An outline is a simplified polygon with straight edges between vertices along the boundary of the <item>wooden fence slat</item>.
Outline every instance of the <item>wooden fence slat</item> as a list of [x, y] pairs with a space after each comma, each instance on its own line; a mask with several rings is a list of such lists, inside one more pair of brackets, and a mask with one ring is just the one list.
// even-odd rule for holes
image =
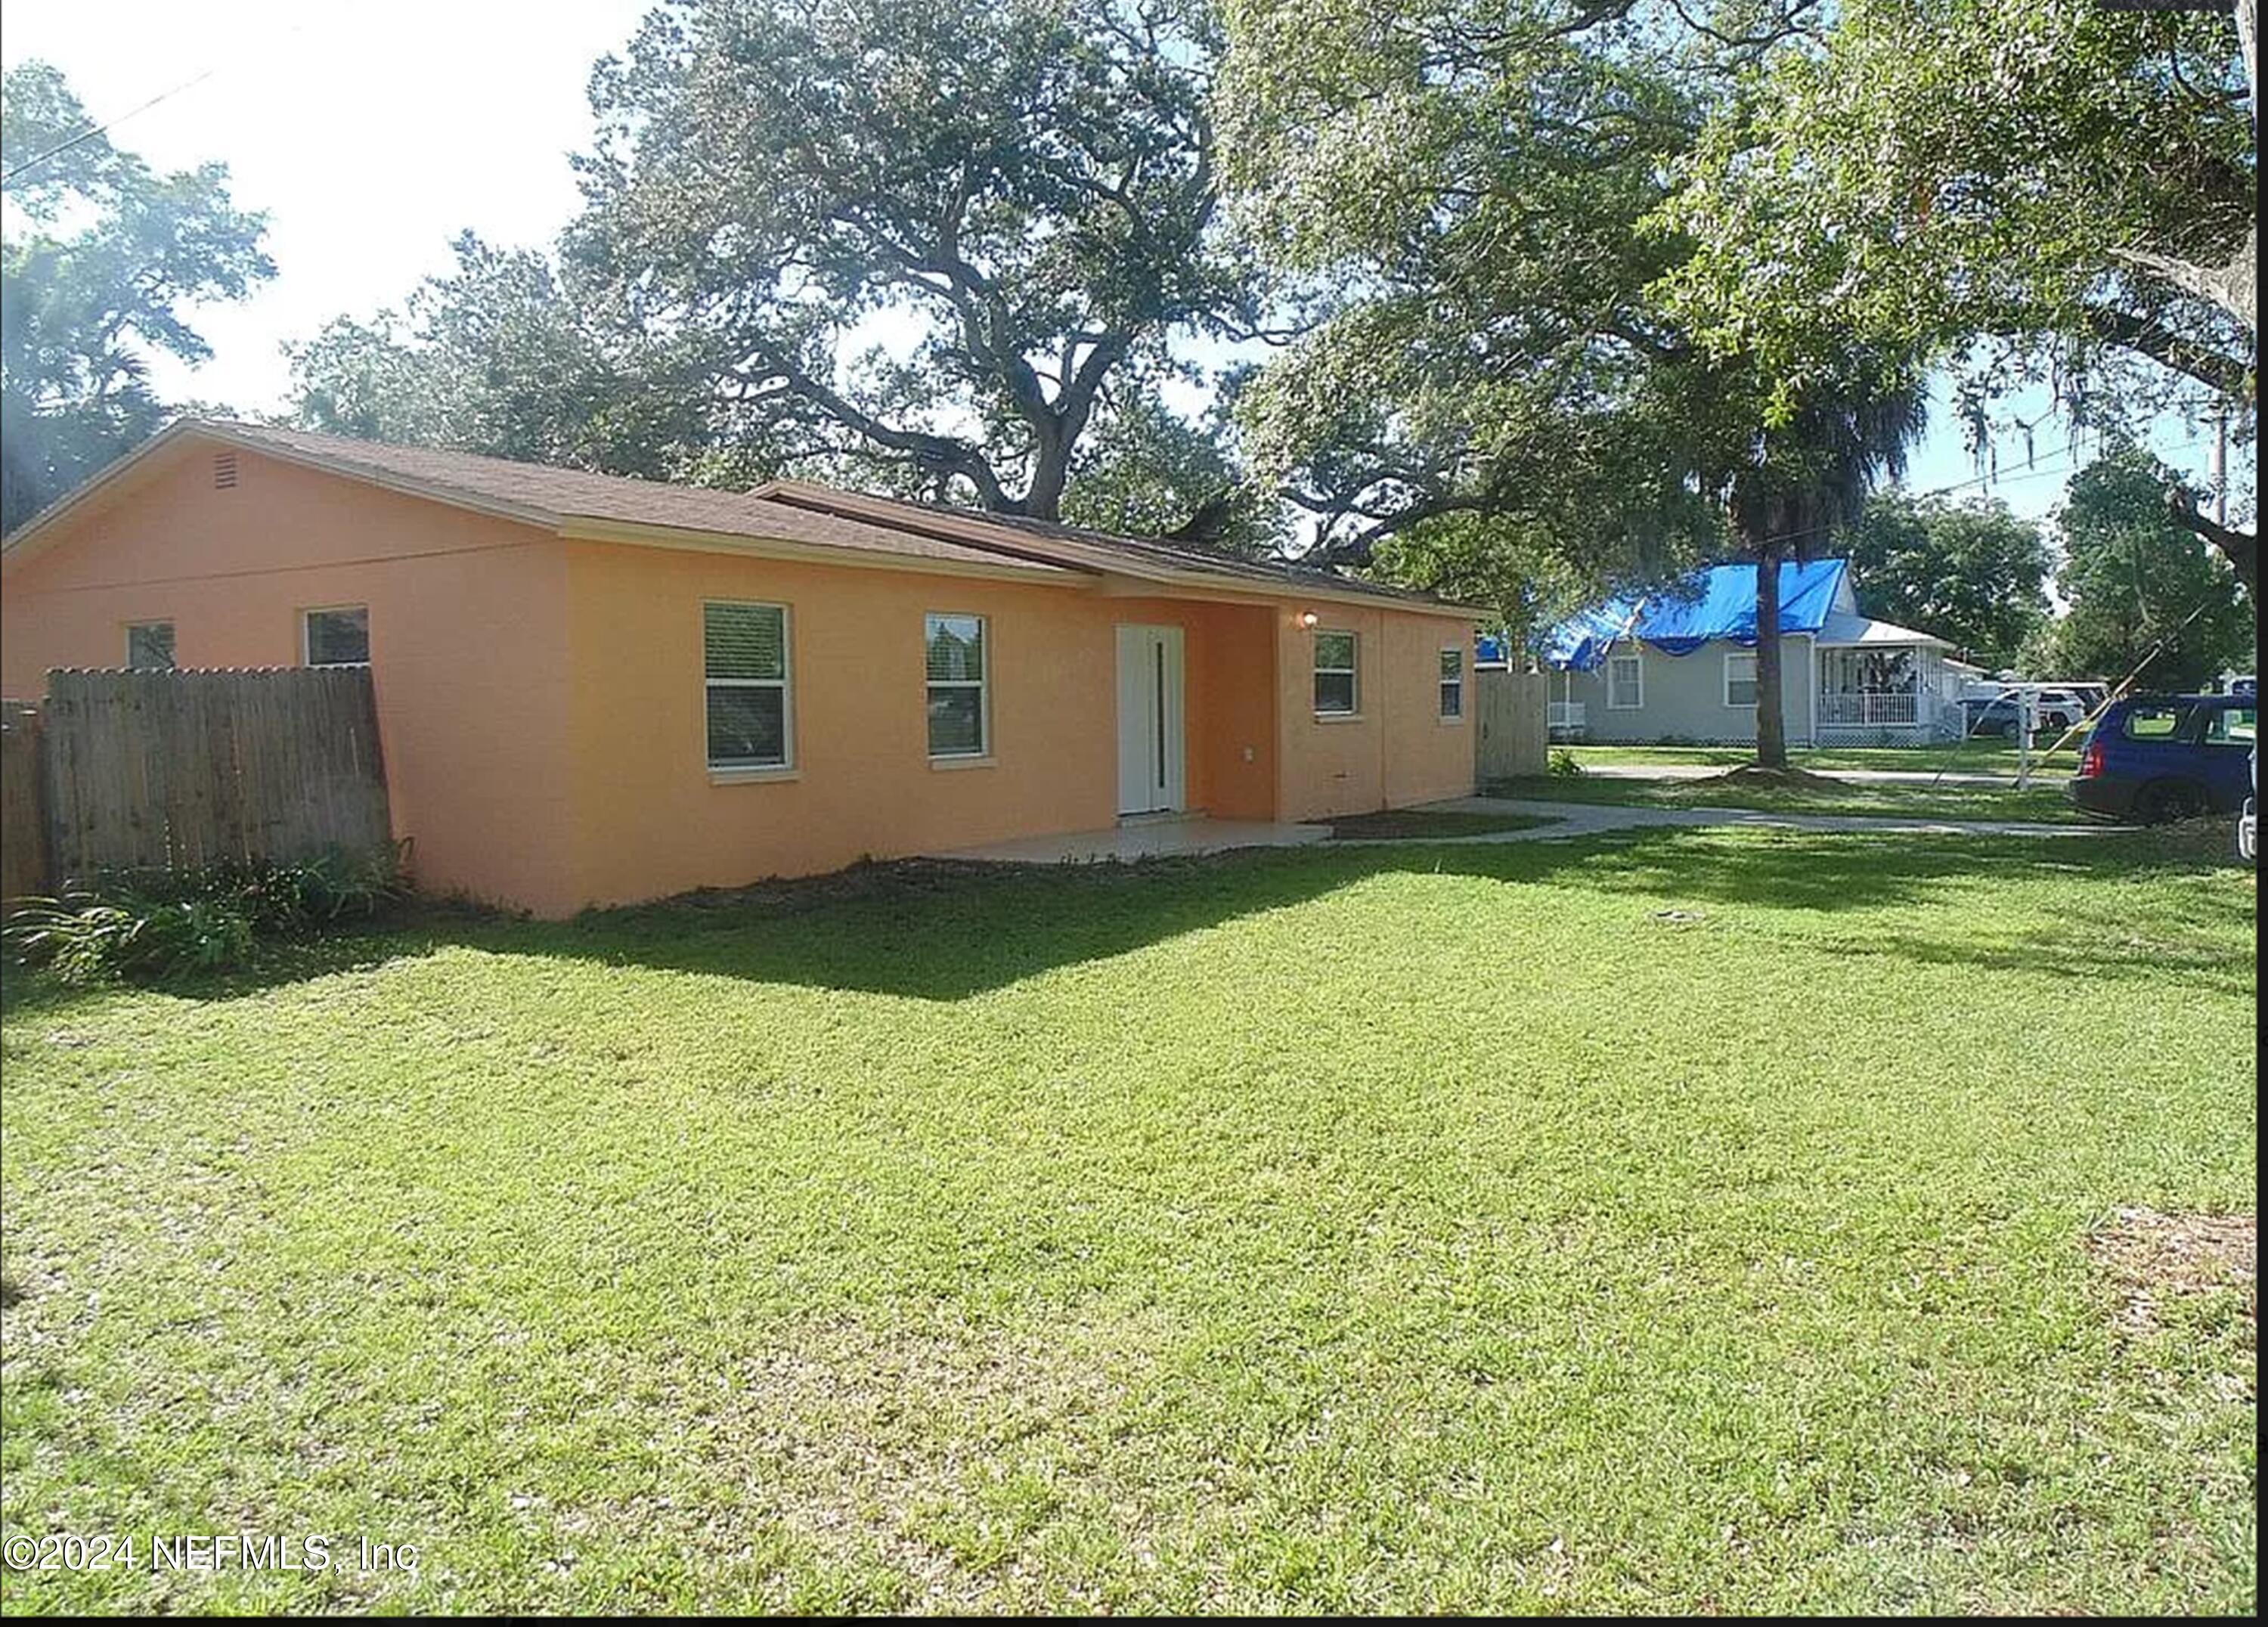
[[1482, 784], [1540, 775], [1546, 770], [1548, 755], [1549, 680], [1543, 674], [1486, 668], [1475, 674], [1478, 719], [1476, 777]]
[[44, 706], [0, 703], [6, 747], [0, 833], [4, 835], [4, 896], [48, 891], [61, 880], [85, 879], [109, 869], [207, 866], [225, 858], [291, 863], [332, 847], [370, 851], [391, 843], [390, 814], [378, 742], [374, 691], [368, 668], [151, 672], [54, 671]]
[[43, 719], [39, 709], [23, 702], [0, 701], [0, 903], [46, 892], [50, 872], [42, 752]]

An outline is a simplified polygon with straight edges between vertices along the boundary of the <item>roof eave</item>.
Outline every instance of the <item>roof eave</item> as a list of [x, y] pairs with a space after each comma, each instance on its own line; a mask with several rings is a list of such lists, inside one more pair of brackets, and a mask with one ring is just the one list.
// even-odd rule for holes
[[751, 533], [728, 532], [613, 520], [592, 516], [567, 515], [556, 533], [563, 539], [720, 553], [853, 569], [908, 571], [1064, 587], [1083, 587], [1094, 579], [1092, 572], [1038, 562], [991, 563], [857, 547], [801, 542]]
[[1202, 566], [1179, 568], [1102, 544], [1051, 536], [1042, 539], [986, 522], [983, 516], [963, 516], [940, 511], [923, 513], [919, 526], [908, 524], [904, 504], [788, 479], [760, 485], [752, 495], [899, 529], [935, 535], [1013, 557], [1194, 590], [1213, 597], [1274, 600], [1311, 598], [1462, 619], [1486, 620], [1496, 613], [1491, 609], [1436, 600], [1364, 591], [1359, 587], [1204, 570]]

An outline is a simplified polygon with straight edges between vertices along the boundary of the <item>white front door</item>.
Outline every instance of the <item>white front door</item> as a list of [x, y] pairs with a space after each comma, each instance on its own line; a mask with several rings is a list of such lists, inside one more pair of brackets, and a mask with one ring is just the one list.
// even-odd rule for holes
[[1123, 814], [1180, 810], [1184, 806], [1183, 646], [1182, 628], [1172, 626], [1120, 625], [1116, 629], [1119, 757], [1119, 812]]

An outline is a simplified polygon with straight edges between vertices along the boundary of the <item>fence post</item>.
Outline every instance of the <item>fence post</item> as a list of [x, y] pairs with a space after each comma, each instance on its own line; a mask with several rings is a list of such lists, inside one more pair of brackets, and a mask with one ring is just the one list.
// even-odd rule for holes
[[39, 709], [29, 702], [0, 700], [0, 905], [53, 890], [48, 839], [42, 755], [42, 718]]

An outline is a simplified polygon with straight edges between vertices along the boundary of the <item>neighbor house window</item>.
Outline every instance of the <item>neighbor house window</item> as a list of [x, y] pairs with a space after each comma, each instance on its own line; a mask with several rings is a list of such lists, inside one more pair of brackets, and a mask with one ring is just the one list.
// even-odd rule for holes
[[703, 605], [707, 757], [711, 769], [784, 769], [791, 764], [788, 617], [785, 607], [768, 604], [711, 602]]
[[931, 614], [924, 618], [926, 659], [929, 755], [934, 758], [983, 757], [989, 748], [986, 633], [985, 619], [976, 615]]
[[1757, 703], [1756, 658], [1754, 652], [1727, 652], [1724, 660], [1724, 703], [1729, 707], [1743, 708], [1753, 707]]
[[1440, 717], [1445, 720], [1462, 718], [1464, 681], [1464, 656], [1462, 648], [1444, 648], [1440, 653], [1439, 689]]
[[1314, 706], [1318, 716], [1351, 716], [1357, 712], [1359, 696], [1357, 672], [1358, 636], [1351, 631], [1318, 631], [1314, 634]]
[[1641, 657], [1634, 655], [1610, 657], [1608, 663], [1608, 705], [1610, 710], [1635, 710], [1643, 707], [1643, 675]]
[[129, 623], [126, 628], [126, 666], [138, 670], [171, 670], [176, 667], [174, 624], [169, 621]]
[[364, 665], [370, 661], [368, 607], [357, 606], [310, 610], [305, 613], [303, 647], [304, 664], [313, 666]]

